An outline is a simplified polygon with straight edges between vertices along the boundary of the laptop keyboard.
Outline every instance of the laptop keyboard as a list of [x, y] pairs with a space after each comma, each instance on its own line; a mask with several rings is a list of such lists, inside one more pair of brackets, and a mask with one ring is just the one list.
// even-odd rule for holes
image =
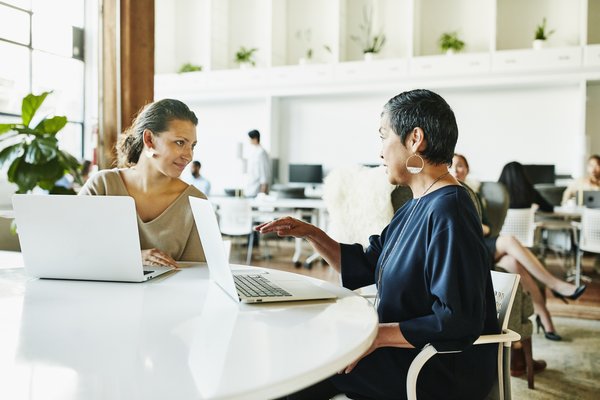
[[248, 297], [269, 297], [290, 296], [292, 295], [280, 287], [276, 286], [263, 276], [261, 275], [252, 275], [244, 274], [242, 275], [234, 275], [234, 279], [238, 292]]

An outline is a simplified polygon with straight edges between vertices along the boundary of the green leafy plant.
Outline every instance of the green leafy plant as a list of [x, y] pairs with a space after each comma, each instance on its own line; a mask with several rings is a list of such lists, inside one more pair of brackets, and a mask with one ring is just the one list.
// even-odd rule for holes
[[361, 36], [351, 35], [350, 38], [361, 45], [363, 53], [372, 53], [376, 54], [380, 52], [386, 42], [386, 37], [384, 33], [373, 34], [373, 9], [366, 6], [363, 9], [363, 22], [358, 26], [361, 32]]
[[453, 50], [457, 52], [461, 51], [465, 47], [465, 42], [459, 39], [457, 32], [447, 32], [442, 34], [438, 40], [438, 44], [441, 50], [445, 52], [449, 50]]
[[186, 63], [182, 65], [178, 71], [178, 73], [194, 72], [198, 71], [202, 71], [203, 67], [200, 65], [195, 65], [190, 63]]
[[246, 63], [248, 63], [255, 67], [256, 64], [254, 58], [254, 53], [259, 50], [256, 48], [252, 48], [248, 49], [242, 46], [236, 53], [235, 56], [235, 62], [239, 64]]
[[534, 38], [536, 40], [547, 40], [555, 31], [554, 29], [549, 31], [546, 31], [547, 27], [546, 28], [547, 21], [545, 17], [544, 17], [541, 24], [537, 26], [535, 31]]
[[5, 164], [9, 164], [8, 173], [8, 180], [18, 186], [18, 193], [28, 193], [36, 187], [47, 190], [52, 194], [74, 194], [73, 189], [66, 189], [54, 184], [67, 173], [71, 174], [77, 183], [82, 184], [80, 172], [81, 167], [77, 159], [65, 151], [60, 150], [56, 134], [67, 124], [67, 118], [63, 116], [45, 117], [33, 126], [34, 117], [45, 99], [52, 92], [45, 92], [39, 95], [28, 94], [22, 101], [22, 123], [0, 124], [0, 168]]

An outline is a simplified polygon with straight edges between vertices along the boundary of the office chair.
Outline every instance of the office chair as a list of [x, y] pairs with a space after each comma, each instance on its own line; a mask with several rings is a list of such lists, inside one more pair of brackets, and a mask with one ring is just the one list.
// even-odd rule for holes
[[575, 275], [575, 285], [578, 286], [581, 284], [581, 279], [588, 280], [590, 278], [581, 276], [581, 260], [584, 251], [600, 254], [600, 209], [584, 208], [580, 224], [574, 221], [574, 225], [579, 229], [578, 242], [578, 246]]
[[[494, 343], [498, 343], [498, 363], [497, 367], [498, 377], [498, 392], [500, 400], [509, 400], [511, 397], [510, 374], [510, 352], [511, 342], [516, 341], [520, 339], [520, 335], [513, 331], [507, 328], [508, 323], [516, 291], [520, 277], [514, 274], [491, 271], [494, 290], [496, 298], [496, 303], [499, 323], [502, 334], [482, 335], [475, 341], [473, 345], [477, 345]], [[438, 352], [433, 345], [427, 344], [420, 352], [412, 362], [407, 375], [407, 399], [412, 400], [417, 399], [417, 382], [418, 376], [425, 363], [435, 355], [442, 352]]]
[[504, 223], [509, 206], [509, 195], [507, 190], [503, 183], [487, 181], [481, 183], [479, 193], [484, 203], [484, 207], [486, 211], [490, 229], [490, 236], [497, 236], [499, 233]]
[[224, 201], [220, 203], [218, 211], [219, 219], [219, 227], [222, 234], [228, 236], [248, 236], [248, 243], [246, 263], [249, 265], [251, 261], [254, 237], [253, 232], [253, 228], [252, 209], [249, 200], [242, 198], [228, 198]]
[[535, 242], [535, 233], [536, 229], [535, 218], [535, 213], [537, 208], [536, 204], [531, 207], [526, 209], [508, 209], [500, 234], [503, 235], [511, 235], [520, 241], [523, 246], [530, 248], [534, 246]]

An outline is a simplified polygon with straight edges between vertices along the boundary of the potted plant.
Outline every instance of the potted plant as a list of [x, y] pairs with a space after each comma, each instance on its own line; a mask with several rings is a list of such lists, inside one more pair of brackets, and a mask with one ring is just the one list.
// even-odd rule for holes
[[448, 55], [451, 55], [462, 50], [465, 46], [465, 42], [459, 39], [457, 32], [446, 32], [442, 34], [438, 40], [438, 44], [442, 52], [444, 52]]
[[39, 95], [28, 94], [22, 101], [22, 123], [0, 124], [0, 169], [5, 163], [9, 165], [7, 176], [9, 182], [15, 183], [18, 187], [17, 193], [27, 193], [38, 187], [47, 191], [51, 194], [75, 194], [74, 190], [55, 185], [57, 181], [67, 174], [71, 174], [76, 183], [81, 184], [80, 165], [77, 159], [65, 151], [60, 150], [56, 134], [67, 124], [67, 118], [63, 116], [44, 117], [36, 123], [36, 113], [50, 92], [45, 92]]
[[178, 73], [194, 72], [198, 71], [202, 71], [203, 67], [201, 65], [197, 65], [189, 63], [185, 63], [179, 68]]
[[533, 44], [533, 48], [537, 50], [543, 48], [545, 41], [556, 31], [554, 30], [546, 31], [546, 26], [547, 22], [545, 17], [544, 17], [541, 24], [537, 26], [535, 31]]
[[243, 46], [236, 52], [235, 58], [235, 62], [238, 63], [241, 69], [245, 69], [256, 65], [254, 58], [254, 53], [259, 50], [256, 48], [252, 48], [248, 49]]
[[373, 12], [372, 8], [363, 7], [363, 22], [358, 26], [361, 32], [361, 36], [352, 35], [351, 39], [360, 44], [364, 55], [365, 61], [369, 61], [372, 60], [373, 56], [381, 51], [386, 41], [386, 36], [381, 32], [377, 34], [373, 34]]

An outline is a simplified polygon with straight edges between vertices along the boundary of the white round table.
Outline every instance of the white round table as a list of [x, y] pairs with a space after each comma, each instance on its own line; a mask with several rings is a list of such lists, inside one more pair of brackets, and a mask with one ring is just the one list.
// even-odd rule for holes
[[[0, 378], [0, 399], [179, 399], [269, 399], [293, 392], [336, 373], [363, 353], [371, 344], [377, 329], [377, 316], [369, 302], [350, 291], [322, 281], [314, 281], [339, 295], [338, 300], [250, 305], [236, 303], [208, 278], [207, 267], [196, 265], [147, 283], [123, 283], [29, 279], [22, 269], [0, 269]], [[269, 270], [272, 274], [286, 272]]]

